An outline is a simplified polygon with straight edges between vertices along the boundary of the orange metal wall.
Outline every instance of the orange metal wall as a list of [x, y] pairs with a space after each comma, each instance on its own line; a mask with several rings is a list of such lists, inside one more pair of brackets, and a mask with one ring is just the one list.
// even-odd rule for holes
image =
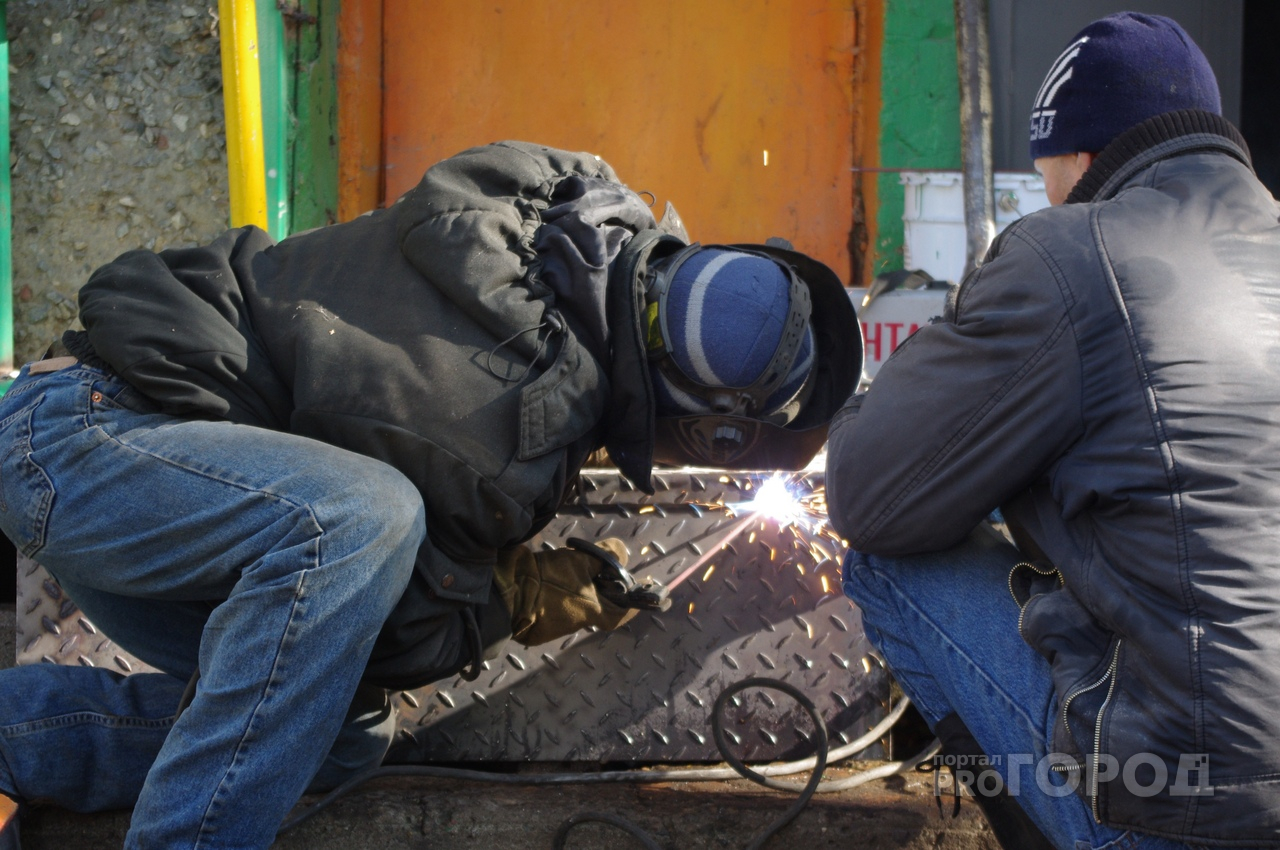
[[[778, 234], [830, 264], [848, 283], [854, 275], [850, 246], [857, 238], [853, 165], [862, 152], [855, 73], [859, 55], [858, 9], [869, 0], [656, 0], [623, 4], [610, 0], [493, 0], [489, 2], [385, 0], [375, 4], [382, 16], [382, 197], [389, 202], [414, 185], [429, 165], [462, 149], [494, 140], [516, 138], [600, 154], [632, 188], [677, 204], [693, 238], [704, 242], [759, 241]], [[344, 17], [360, 7], [370, 0], [345, 0]]]
[[383, 45], [382, 0], [343, 0], [338, 8], [339, 48], [337, 57], [338, 215], [339, 221], [347, 221], [380, 205], [384, 197], [383, 174]]

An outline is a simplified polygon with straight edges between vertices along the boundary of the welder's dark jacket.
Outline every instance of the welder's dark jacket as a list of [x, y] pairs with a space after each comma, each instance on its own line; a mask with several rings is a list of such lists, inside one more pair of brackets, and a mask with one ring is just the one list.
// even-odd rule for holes
[[[1021, 636], [1050, 662], [1059, 706], [1053, 749], [1074, 755], [1109, 754], [1123, 767], [1134, 754], [1152, 753], [1168, 772], [1163, 794], [1136, 797], [1119, 778], [1099, 785], [1094, 812], [1103, 823], [1214, 846], [1280, 846], [1280, 228], [1277, 205], [1252, 172], [1244, 142], [1228, 123], [1207, 113], [1181, 112], [1155, 117], [1118, 138], [1102, 152], [1065, 203], [1024, 217], [999, 236], [984, 265], [964, 279], [948, 317], [919, 331], [886, 362], [869, 391], [857, 397], [832, 421], [826, 493], [835, 526], [857, 551], [887, 555], [940, 551], [956, 544], [993, 509], [1000, 505], [1028, 559], [1048, 576], [1024, 567], [1011, 573], [1010, 587], [1022, 609]], [[1196, 753], [1209, 755], [1208, 775], [1192, 773]], [[1143, 785], [1157, 778], [1149, 766], [1136, 772]], [[1206, 785], [1213, 794], [1174, 794]]]
[[[419, 489], [426, 505], [428, 537], [419, 550], [415, 578], [377, 644], [372, 665], [382, 683], [406, 688], [442, 674], [441, 659], [466, 660], [459, 608], [487, 603], [496, 552], [526, 539], [552, 518], [588, 453], [605, 443], [624, 474], [648, 489], [654, 419], [637, 315], [643, 296], [616, 275], [610, 280], [606, 254], [618, 254], [620, 239], [655, 224], [646, 207], [599, 158], [520, 143], [503, 143], [468, 150], [431, 168], [417, 187], [388, 209], [275, 243], [256, 227], [231, 230], [205, 248], [127, 253], [95, 272], [80, 294], [85, 336], [69, 338], [68, 347], [85, 359], [99, 358], [174, 415], [217, 419], [308, 436], [385, 461], [404, 473]], [[599, 233], [580, 217], [554, 234], [561, 246], [544, 246], [543, 214], [556, 203], [593, 187], [618, 204], [595, 212]], [[551, 282], [546, 257], [558, 257], [559, 278]]]

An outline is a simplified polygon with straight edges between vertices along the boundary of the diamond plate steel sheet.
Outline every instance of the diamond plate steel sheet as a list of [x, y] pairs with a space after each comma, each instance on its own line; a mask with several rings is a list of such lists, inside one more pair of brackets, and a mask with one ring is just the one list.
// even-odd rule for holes
[[17, 560], [16, 617], [16, 664], [42, 663], [76, 664], [105, 667], [121, 673], [150, 672], [155, 670], [118, 647], [89, 621], [51, 575], [36, 562], [19, 554]]
[[[719, 761], [709, 724], [712, 705], [725, 686], [751, 676], [779, 678], [797, 686], [814, 700], [832, 730], [833, 747], [852, 740], [885, 715], [889, 676], [870, 654], [857, 609], [842, 595], [839, 571], [844, 545], [826, 523], [822, 474], [790, 475], [786, 480], [800, 507], [794, 516], [777, 520], [752, 504], [771, 473], [656, 472], [654, 496], [645, 495], [614, 471], [588, 471], [582, 475], [577, 494], [534, 544], [553, 548], [571, 538], [621, 537], [631, 551], [630, 571], [669, 583], [690, 573], [672, 592], [673, 606], [667, 613], [644, 612], [620, 630], [607, 633], [581, 632], [557, 643], [528, 649], [513, 643], [471, 683], [458, 679], [402, 695], [401, 737], [391, 753], [395, 760]], [[744, 759], [771, 759], [808, 754], [809, 720], [787, 698], [756, 690], [740, 696], [726, 726]]]
[[[751, 675], [783, 679], [809, 694], [828, 723], [834, 747], [855, 739], [886, 714], [889, 676], [870, 653], [857, 610], [840, 592], [839, 566], [845, 547], [826, 523], [820, 472], [787, 476], [798, 511], [780, 519], [754, 502], [771, 473], [727, 473], [680, 470], [655, 473], [655, 495], [644, 494], [613, 470], [584, 471], [573, 499], [533, 543], [545, 547], [562, 546], [568, 537], [621, 538], [631, 550], [631, 572], [673, 584], [673, 608], [663, 613], [644, 612], [616, 632], [582, 632], [548, 645], [526, 648], [511, 642], [471, 683], [458, 678], [399, 695], [400, 725], [392, 761], [514, 761], [689, 762], [720, 760], [711, 735], [710, 711], [720, 690]], [[46, 662], [103, 666], [126, 673], [152, 669], [119, 648], [89, 622], [43, 568], [26, 558], [18, 559], [18, 663]], [[802, 711], [778, 694], [755, 690], [739, 696], [729, 710], [726, 728], [741, 757], [755, 761], [808, 755], [809, 722]]]

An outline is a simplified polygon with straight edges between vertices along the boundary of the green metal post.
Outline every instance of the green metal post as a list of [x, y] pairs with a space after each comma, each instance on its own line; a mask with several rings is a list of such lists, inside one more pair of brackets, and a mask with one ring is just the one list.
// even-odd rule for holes
[[334, 223], [337, 219], [338, 201], [337, 80], [337, 28], [339, 0], [301, 0], [296, 6], [289, 37], [294, 94], [291, 105], [296, 117], [291, 141], [292, 225], [298, 231]]
[[7, 2], [0, 0], [0, 393], [7, 389], [12, 380], [14, 353], [12, 256], [11, 248], [12, 226], [10, 171], [9, 110], [9, 46], [7, 32]]
[[268, 220], [268, 232], [279, 241], [291, 233], [290, 179], [288, 150], [290, 81], [283, 17], [276, 3], [260, 0], [256, 5], [260, 75], [262, 98], [262, 113]]

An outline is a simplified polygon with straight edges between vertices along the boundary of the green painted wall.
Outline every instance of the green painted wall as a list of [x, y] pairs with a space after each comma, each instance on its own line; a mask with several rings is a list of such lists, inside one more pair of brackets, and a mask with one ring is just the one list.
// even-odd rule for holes
[[291, 228], [296, 232], [336, 222], [338, 206], [337, 72], [337, 29], [339, 0], [303, 0], [293, 3], [284, 12], [285, 35], [293, 86], [291, 154], [288, 177], [292, 181]]
[[878, 175], [877, 232], [874, 273], [903, 268], [903, 190], [896, 170], [927, 169], [961, 169], [958, 73], [956, 63], [954, 0], [885, 0], [880, 123], [880, 167], [888, 170]]
[[289, 130], [292, 125], [288, 105], [293, 80], [290, 71], [282, 11], [274, 4], [260, 1], [256, 3], [262, 102], [264, 159], [266, 181], [268, 232], [277, 240], [285, 238], [291, 231], [290, 223]]

